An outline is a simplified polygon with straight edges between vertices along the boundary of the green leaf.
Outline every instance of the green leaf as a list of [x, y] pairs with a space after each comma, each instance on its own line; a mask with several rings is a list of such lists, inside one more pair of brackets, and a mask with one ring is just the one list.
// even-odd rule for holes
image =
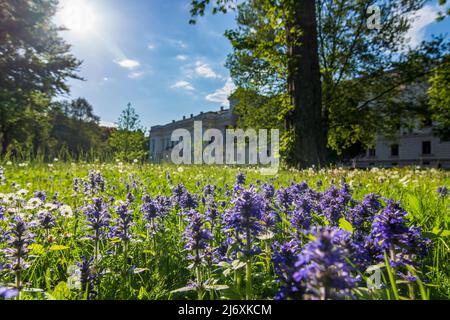
[[350, 222], [349, 223], [346, 219], [342, 218], [339, 221], [339, 227], [344, 230], [352, 233], [353, 231], [353, 227]]
[[66, 282], [60, 282], [50, 294], [50, 299], [53, 300], [66, 300], [70, 299], [71, 295], [71, 291], [69, 287], [67, 286]]
[[134, 269], [133, 273], [136, 274], [137, 274], [150, 270], [147, 268], [137, 268], [135, 269]]
[[30, 255], [34, 255], [37, 256], [45, 254], [45, 250], [43, 246], [39, 244], [34, 243], [29, 245], [30, 253]]
[[216, 291], [220, 291], [229, 289], [229, 286], [225, 285], [206, 285], [205, 288], [207, 290]]
[[262, 234], [256, 237], [260, 240], [269, 240], [273, 238], [274, 237], [274, 233], [273, 233], [269, 231], [269, 232]]
[[232, 265], [233, 270], [238, 270], [246, 266], [246, 263], [239, 260], [234, 260], [231, 265]]
[[143, 287], [141, 287], [139, 291], [138, 298], [139, 300], [148, 299], [148, 294], [145, 288]]
[[172, 295], [174, 293], [180, 293], [185, 292], [196, 291], [196, 288], [194, 287], [186, 287], [188, 286], [184, 287], [171, 291]]
[[60, 245], [53, 245], [48, 249], [51, 251], [61, 251], [69, 249], [71, 247]]

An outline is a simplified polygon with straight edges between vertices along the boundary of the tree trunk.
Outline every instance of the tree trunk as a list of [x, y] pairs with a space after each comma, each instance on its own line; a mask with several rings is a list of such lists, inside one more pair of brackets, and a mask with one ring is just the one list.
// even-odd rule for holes
[[292, 16], [287, 19], [288, 69], [288, 89], [293, 110], [286, 119], [287, 129], [292, 130], [294, 135], [292, 143], [288, 150], [287, 159], [289, 165], [302, 168], [324, 165], [326, 160], [326, 125], [322, 119], [322, 98], [320, 72], [318, 52], [317, 28], [315, 0], [292, 1]]
[[7, 132], [3, 132], [2, 137], [1, 147], [1, 151], [0, 155], [3, 156], [5, 156], [8, 150], [9, 145], [10, 143], [9, 138], [7, 134]]

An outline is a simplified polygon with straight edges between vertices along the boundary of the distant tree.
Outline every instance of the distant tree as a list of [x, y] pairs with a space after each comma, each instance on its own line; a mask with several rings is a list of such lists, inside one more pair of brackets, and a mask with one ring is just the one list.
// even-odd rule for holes
[[108, 154], [109, 150], [107, 143], [109, 136], [107, 129], [99, 126], [99, 117], [93, 113], [93, 107], [83, 98], [79, 98], [71, 101], [60, 101], [52, 103], [49, 114], [50, 128], [51, 126], [49, 140], [47, 147], [47, 157], [63, 157], [68, 156], [74, 159], [81, 159], [86, 160], [90, 154], [95, 153], [95, 156], [104, 157]]
[[78, 99], [72, 101], [69, 108], [70, 110], [70, 114], [73, 119], [78, 121], [81, 122], [81, 121], [88, 122], [93, 122], [98, 123], [101, 119], [93, 113], [93, 106], [84, 98], [76, 98]]
[[12, 144], [24, 146], [30, 140], [39, 141], [34, 135], [36, 127], [22, 124], [31, 123], [36, 119], [41, 119], [48, 111], [50, 99], [59, 93], [68, 92], [69, 88], [65, 82], [67, 78], [81, 79], [76, 73], [80, 63], [70, 52], [70, 47], [58, 34], [62, 29], [53, 24], [53, 17], [56, 12], [58, 1], [54, 0], [44, 0], [40, 1], [0, 1], [0, 128], [1, 154], [5, 154]]
[[109, 140], [109, 144], [111, 147], [117, 158], [127, 161], [132, 161], [136, 159], [141, 160], [145, 159], [148, 153], [146, 139], [144, 130], [140, 123], [139, 116], [130, 103], [129, 103], [120, 116], [117, 123], [117, 129], [113, 131]]

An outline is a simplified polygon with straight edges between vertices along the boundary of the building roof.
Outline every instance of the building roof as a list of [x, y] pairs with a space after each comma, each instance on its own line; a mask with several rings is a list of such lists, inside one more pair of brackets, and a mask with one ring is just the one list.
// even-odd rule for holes
[[174, 126], [178, 126], [182, 124], [186, 124], [193, 121], [208, 118], [218, 118], [230, 113], [230, 108], [226, 109], [222, 107], [221, 110], [216, 111], [212, 111], [202, 112], [196, 115], [192, 114], [188, 117], [184, 115], [183, 119], [178, 120], [174, 120], [170, 123], [168, 123], [164, 125], [159, 125], [153, 126], [152, 125], [151, 130], [167, 128], [168, 127]]

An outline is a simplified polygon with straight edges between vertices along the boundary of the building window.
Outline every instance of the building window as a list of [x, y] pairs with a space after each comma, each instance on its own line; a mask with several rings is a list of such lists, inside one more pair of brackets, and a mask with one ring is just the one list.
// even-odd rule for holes
[[399, 156], [399, 146], [398, 144], [395, 144], [391, 145], [391, 156]]
[[422, 154], [425, 155], [430, 155], [431, 153], [431, 141], [423, 141], [422, 144]]
[[375, 157], [376, 155], [376, 149], [374, 148], [370, 148], [368, 151], [368, 156], [371, 157]]

